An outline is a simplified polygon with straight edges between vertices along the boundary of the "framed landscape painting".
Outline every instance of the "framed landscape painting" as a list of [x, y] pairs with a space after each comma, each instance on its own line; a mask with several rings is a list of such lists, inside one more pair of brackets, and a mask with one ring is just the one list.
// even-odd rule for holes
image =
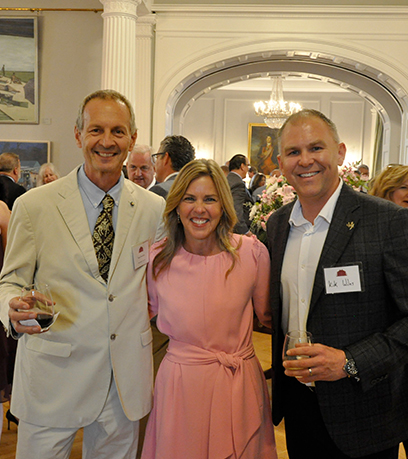
[[21, 175], [19, 183], [23, 185], [27, 190], [36, 186], [39, 169], [41, 165], [50, 161], [50, 141], [30, 141], [8, 140], [0, 140], [0, 154], [8, 152], [9, 153], [14, 153], [18, 155], [20, 159], [21, 169]]
[[38, 123], [38, 71], [37, 18], [11, 17], [0, 17], [0, 47], [1, 51], [0, 58], [0, 123], [19, 123], [23, 124]]
[[249, 156], [251, 166], [255, 166], [259, 172], [268, 175], [275, 169], [279, 168], [277, 158], [278, 154], [277, 137], [278, 129], [273, 129], [262, 123], [249, 123], [248, 128], [248, 158]]

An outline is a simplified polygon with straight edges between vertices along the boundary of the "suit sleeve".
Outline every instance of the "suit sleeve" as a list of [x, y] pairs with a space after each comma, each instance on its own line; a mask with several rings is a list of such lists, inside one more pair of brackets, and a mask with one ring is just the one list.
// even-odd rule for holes
[[0, 319], [7, 330], [9, 327], [8, 311], [10, 299], [19, 295], [22, 287], [33, 282], [36, 265], [36, 245], [29, 216], [22, 201], [18, 200], [15, 204], [12, 213], [8, 230], [8, 238], [4, 262], [0, 280]]
[[[245, 218], [245, 214], [244, 205], [248, 200], [248, 196], [244, 182], [241, 183], [233, 184], [231, 188], [234, 206], [238, 220], [238, 222], [234, 228], [234, 232], [240, 234], [246, 234], [249, 230], [249, 221]], [[249, 214], [249, 210], [245, 213]]]
[[166, 233], [166, 232], [163, 219], [163, 215], [166, 203], [164, 199], [162, 199], [161, 206], [160, 214], [161, 214], [160, 220], [158, 225], [155, 237], [155, 242], [162, 240], [165, 237]]
[[257, 316], [261, 323], [270, 329], [272, 325], [271, 316], [271, 310], [269, 302], [270, 267], [270, 261], [269, 254], [265, 246], [253, 236], [254, 244], [253, 255], [257, 266], [256, 281], [254, 288], [253, 299], [254, 309]]
[[[387, 328], [383, 332], [379, 331], [357, 342], [346, 347], [356, 362], [361, 380], [360, 384], [363, 390], [368, 390], [391, 375], [405, 370], [408, 364], [408, 210], [400, 208], [400, 211], [394, 213], [388, 222], [384, 222], [384, 233], [383, 246], [378, 248], [383, 252], [382, 258], [383, 262], [382, 270], [389, 300], [383, 307], [387, 308], [389, 315], [397, 316], [398, 320], [395, 321]], [[374, 289], [378, 286], [369, 284], [365, 287]], [[365, 320], [371, 320], [368, 316]]]

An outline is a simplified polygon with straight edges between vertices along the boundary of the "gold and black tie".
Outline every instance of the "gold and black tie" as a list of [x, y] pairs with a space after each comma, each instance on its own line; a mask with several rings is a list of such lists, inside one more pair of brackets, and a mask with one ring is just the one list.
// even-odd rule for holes
[[114, 200], [110, 195], [106, 194], [102, 202], [103, 204], [103, 208], [100, 213], [95, 225], [93, 235], [92, 237], [96, 255], [98, 262], [100, 275], [107, 283], [114, 240], [114, 231], [112, 219], [112, 212], [114, 205]]

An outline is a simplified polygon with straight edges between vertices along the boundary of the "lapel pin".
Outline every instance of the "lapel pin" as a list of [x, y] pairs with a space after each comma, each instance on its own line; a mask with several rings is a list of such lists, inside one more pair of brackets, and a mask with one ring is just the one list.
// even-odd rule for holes
[[132, 207], [136, 204], [132, 201], [131, 200], [130, 204]]
[[354, 222], [348, 222], [346, 226], [347, 226], [349, 230], [352, 230], [354, 227]]

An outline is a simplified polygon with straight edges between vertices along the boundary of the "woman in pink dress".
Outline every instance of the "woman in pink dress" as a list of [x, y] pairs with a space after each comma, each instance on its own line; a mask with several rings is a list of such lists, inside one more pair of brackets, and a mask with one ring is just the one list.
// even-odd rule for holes
[[256, 238], [231, 234], [236, 218], [229, 186], [221, 168], [213, 160], [195, 160], [186, 165], [179, 173], [168, 196], [164, 219], [170, 236], [152, 247], [148, 272], [149, 301], [152, 314], [158, 314], [157, 327], [170, 338], [168, 351], [159, 369], [155, 384], [154, 405], [149, 420], [141, 459], [277, 459], [269, 397], [262, 369], [254, 351], [252, 342], [253, 308], [262, 323], [270, 328], [269, 293], [269, 258], [267, 250]]

